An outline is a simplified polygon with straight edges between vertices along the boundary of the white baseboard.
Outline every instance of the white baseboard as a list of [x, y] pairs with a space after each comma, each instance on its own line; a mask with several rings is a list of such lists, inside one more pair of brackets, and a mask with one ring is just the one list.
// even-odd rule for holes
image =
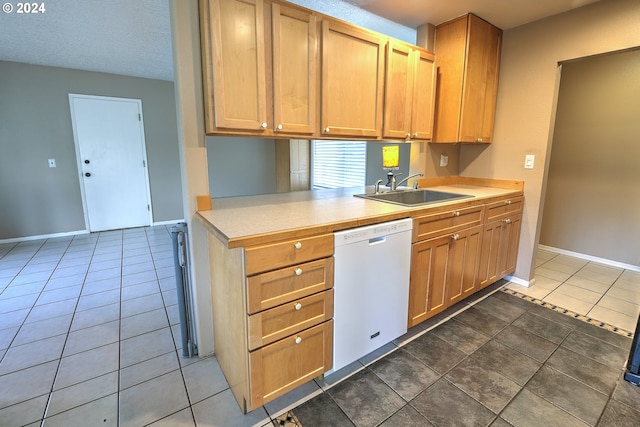
[[628, 264], [606, 259], [579, 253], [539, 244], [538, 248], [543, 250], [586, 260], [596, 262], [614, 267], [640, 272], [640, 266], [636, 265]]
[[526, 287], [530, 287], [534, 285], [535, 283], [535, 278], [528, 280], [523, 279], [513, 276], [507, 276], [503, 279], [510, 282]]
[[62, 237], [79, 235], [83, 234], [87, 234], [90, 232], [87, 230], [78, 230], [78, 231], [58, 233], [47, 234], [43, 235], [27, 236], [15, 238], [5, 239], [0, 240], [0, 244], [7, 243], [11, 243], [27, 241], [48, 239]]

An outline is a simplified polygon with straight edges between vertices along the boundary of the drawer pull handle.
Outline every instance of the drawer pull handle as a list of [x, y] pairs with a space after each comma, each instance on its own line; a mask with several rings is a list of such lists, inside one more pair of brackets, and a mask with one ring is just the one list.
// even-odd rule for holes
[[452, 240], [457, 241], [459, 238], [460, 237], [459, 234], [454, 234], [451, 236]]
[[302, 269], [300, 268], [296, 268], [295, 272], [296, 276], [300, 276], [302, 273]]
[[302, 342], [302, 338], [298, 336], [298, 337], [295, 338], [295, 342], [296, 344], [300, 344]]
[[302, 304], [298, 302], [298, 303], [295, 304], [294, 307], [296, 311], [298, 311], [302, 308]]
[[509, 224], [511, 223], [511, 219], [507, 218], [508, 219], [504, 219], [503, 221], [505, 224]]
[[452, 214], [456, 217], [459, 217], [460, 216], [460, 212], [459, 211], [456, 211]]
[[294, 248], [297, 249], [301, 249], [302, 245], [301, 242], [297, 242], [294, 244]]

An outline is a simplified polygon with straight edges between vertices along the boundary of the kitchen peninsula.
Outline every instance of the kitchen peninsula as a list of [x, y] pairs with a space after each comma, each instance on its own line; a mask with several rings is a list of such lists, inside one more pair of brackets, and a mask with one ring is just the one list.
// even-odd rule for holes
[[247, 412], [332, 369], [333, 329], [333, 232], [403, 218], [413, 218], [408, 327], [414, 326], [453, 304], [514, 271], [523, 205], [523, 182], [450, 177], [419, 180], [420, 188], [463, 194], [471, 197], [410, 207], [353, 197], [372, 188], [359, 188], [295, 192], [269, 195], [214, 199], [212, 210], [198, 212], [197, 216], [209, 232], [210, 263], [216, 355], [240, 407]]

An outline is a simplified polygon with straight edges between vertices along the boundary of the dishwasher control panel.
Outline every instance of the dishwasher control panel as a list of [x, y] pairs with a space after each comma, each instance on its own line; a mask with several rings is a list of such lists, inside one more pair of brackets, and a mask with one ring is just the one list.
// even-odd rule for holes
[[410, 217], [405, 219], [397, 220], [353, 229], [341, 231], [334, 233], [335, 245], [346, 244], [350, 242], [364, 240], [396, 233], [406, 231], [412, 231], [413, 221]]

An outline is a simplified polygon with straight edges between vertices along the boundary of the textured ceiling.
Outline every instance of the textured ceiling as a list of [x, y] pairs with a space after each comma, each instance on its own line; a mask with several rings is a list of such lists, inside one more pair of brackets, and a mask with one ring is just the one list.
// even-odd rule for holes
[[[0, 12], [0, 60], [20, 62], [173, 81], [172, 50], [170, 28], [169, 0], [51, 0], [45, 2], [46, 12], [38, 14], [24, 14]], [[319, 0], [291, 0], [334, 16], [330, 11], [338, 11], [339, 16], [348, 20], [356, 6], [377, 15], [411, 28], [427, 22], [437, 24], [467, 12], [473, 12], [503, 29], [507, 29], [591, 3], [598, 0], [344, 0]], [[18, 4], [9, 0], [3, 4]]]
[[43, 2], [47, 11], [39, 14], [17, 14], [15, 8], [12, 13], [0, 13], [0, 60], [28, 63], [167, 80], [173, 80], [173, 66], [170, 24], [169, 0], [53, 0]]

